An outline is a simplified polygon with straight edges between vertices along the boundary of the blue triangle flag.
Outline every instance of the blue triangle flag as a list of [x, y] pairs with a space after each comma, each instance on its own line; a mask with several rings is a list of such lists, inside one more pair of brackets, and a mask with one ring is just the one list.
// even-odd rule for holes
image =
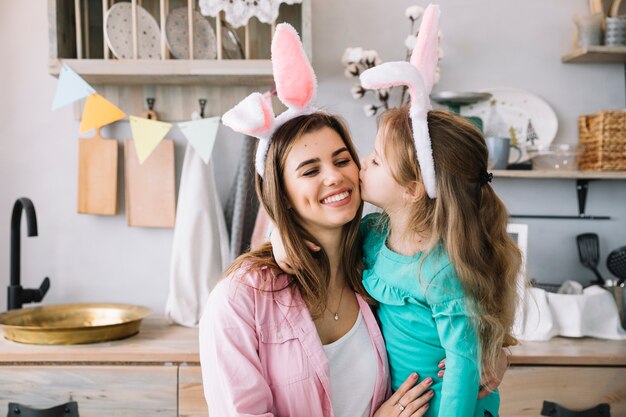
[[64, 63], [60, 72], [59, 80], [52, 106], [52, 110], [55, 110], [66, 105], [95, 93], [96, 91], [74, 71]]
[[206, 165], [209, 161], [215, 142], [218, 129], [220, 122], [220, 117], [210, 117], [212, 118], [207, 118], [180, 123], [178, 123], [178, 127], [194, 149], [199, 155]]

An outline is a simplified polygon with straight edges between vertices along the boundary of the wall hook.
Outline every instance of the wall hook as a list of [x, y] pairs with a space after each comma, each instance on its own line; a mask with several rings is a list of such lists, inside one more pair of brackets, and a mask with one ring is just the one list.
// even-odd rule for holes
[[156, 98], [147, 98], [146, 101], [148, 109], [148, 110], [152, 111], [154, 107], [155, 99]]
[[205, 107], [207, 103], [207, 99], [199, 99], [200, 113], [200, 117], [203, 118], [205, 117]]

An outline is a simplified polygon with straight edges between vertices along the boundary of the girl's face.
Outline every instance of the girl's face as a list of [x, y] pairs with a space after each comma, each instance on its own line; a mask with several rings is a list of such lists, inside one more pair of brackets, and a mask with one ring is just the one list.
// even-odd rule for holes
[[359, 171], [357, 166], [341, 137], [336, 131], [328, 127], [324, 127], [319, 130], [305, 134], [296, 140], [286, 159], [284, 171], [284, 181], [291, 207], [298, 215], [304, 227], [309, 231], [316, 230], [320, 228], [329, 229], [339, 228], [353, 220], [360, 205], [359, 176]]
[[406, 190], [396, 182], [392, 175], [390, 161], [384, 157], [382, 135], [382, 130], [379, 128], [376, 138], [373, 152], [368, 156], [362, 159], [361, 164], [360, 178], [361, 184], [361, 195], [364, 201], [379, 207], [388, 212], [403, 207], [406, 203], [404, 196]]

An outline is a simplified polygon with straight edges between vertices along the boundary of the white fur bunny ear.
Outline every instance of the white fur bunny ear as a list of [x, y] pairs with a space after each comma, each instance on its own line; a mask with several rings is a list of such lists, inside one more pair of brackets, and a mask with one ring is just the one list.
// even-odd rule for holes
[[282, 23], [277, 26], [272, 42], [271, 51], [274, 77], [278, 98], [292, 110], [303, 111], [311, 104], [315, 97], [317, 89], [317, 81], [310, 63], [307, 57], [297, 32], [292, 26], [286, 23]]
[[401, 85], [407, 86], [411, 99], [410, 114], [416, 153], [425, 189], [430, 198], [436, 198], [436, 180], [431, 141], [428, 129], [427, 114], [431, 106], [429, 96], [433, 86], [438, 58], [438, 48], [439, 6], [431, 4], [425, 9], [415, 48], [412, 54], [410, 63], [404, 62], [390, 62], [369, 69], [363, 72], [360, 77], [362, 86], [369, 89], [378, 89]]
[[222, 116], [222, 123], [236, 131], [242, 133], [259, 138], [265, 138], [271, 134], [274, 120], [274, 113], [270, 101], [266, 97], [256, 91], [248, 96]]

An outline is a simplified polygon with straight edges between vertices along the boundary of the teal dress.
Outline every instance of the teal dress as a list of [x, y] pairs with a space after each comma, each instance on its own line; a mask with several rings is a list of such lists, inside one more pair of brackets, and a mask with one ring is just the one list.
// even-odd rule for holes
[[[438, 245], [424, 260], [421, 252], [413, 256], [404, 256], [390, 250], [386, 244], [388, 230], [378, 226], [379, 214], [371, 214], [364, 218], [361, 225], [361, 235], [363, 242], [365, 270], [363, 274], [363, 283], [366, 290], [379, 304], [377, 312], [387, 349], [391, 374], [391, 386], [395, 392], [411, 372], [417, 372], [421, 380], [430, 376], [434, 381], [431, 387], [435, 393], [425, 416], [431, 417], [456, 416], [497, 417], [499, 407], [499, 393], [494, 392], [482, 400], [477, 399], [480, 378], [479, 341], [460, 281], [442, 245]], [[437, 377], [439, 361], [446, 357], [446, 372], [444, 378]]]

